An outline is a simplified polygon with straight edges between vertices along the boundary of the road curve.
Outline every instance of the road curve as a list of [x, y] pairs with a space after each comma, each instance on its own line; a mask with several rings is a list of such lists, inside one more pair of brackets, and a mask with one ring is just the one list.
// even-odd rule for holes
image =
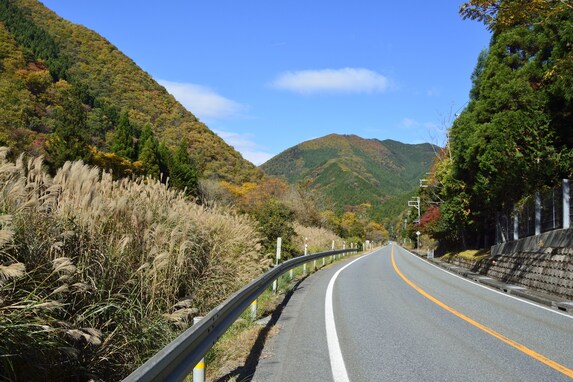
[[[302, 282], [284, 310], [278, 324], [281, 330], [266, 346], [253, 380], [258, 381], [453, 381], [569, 381], [573, 379], [573, 317], [496, 291], [446, 272], [399, 247], [389, 245], [355, 261], [347, 260], [314, 274]], [[333, 325], [341, 359], [332, 350], [332, 329]], [[332, 319], [328, 311], [331, 298]]]

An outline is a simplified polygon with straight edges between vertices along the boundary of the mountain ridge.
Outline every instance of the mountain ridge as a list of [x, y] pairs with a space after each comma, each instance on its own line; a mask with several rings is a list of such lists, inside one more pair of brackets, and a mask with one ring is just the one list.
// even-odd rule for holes
[[329, 200], [332, 209], [339, 213], [369, 205], [369, 216], [379, 219], [392, 217], [404, 210], [404, 195], [414, 192], [422, 178], [429, 168], [437, 148], [429, 143], [417, 144], [406, 144], [393, 140], [365, 139], [353, 134], [348, 135], [330, 134], [326, 136], [306, 141], [287, 149], [260, 166], [267, 174], [281, 177], [293, 184], [305, 181], [310, 183], [311, 188]]
[[[4, 19], [0, 18], [0, 26], [12, 35], [25, 52], [27, 64], [31, 61], [42, 61], [46, 63], [53, 77], [59, 77], [55, 81], [64, 79], [75, 87], [80, 88], [101, 105], [111, 105], [129, 114], [130, 121], [140, 126], [150, 124], [158, 138], [172, 148], [176, 147], [182, 140], [188, 141], [188, 149], [202, 176], [220, 178], [238, 183], [255, 179], [260, 177], [260, 173], [254, 165], [248, 161], [184, 107], [146, 72], [110, 42], [96, 32], [84, 26], [65, 20], [36, 0], [7, 0], [4, 4]], [[50, 49], [33, 49], [39, 43], [33, 40], [40, 34], [47, 41], [46, 46]], [[15, 16], [23, 18], [28, 25], [23, 26], [14, 24]], [[32, 59], [28, 56], [32, 53], [36, 56]], [[50, 133], [50, 127], [42, 129]]]

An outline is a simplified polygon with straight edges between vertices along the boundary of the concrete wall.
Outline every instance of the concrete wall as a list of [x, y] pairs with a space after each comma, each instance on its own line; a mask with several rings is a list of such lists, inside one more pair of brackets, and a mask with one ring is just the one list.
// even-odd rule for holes
[[573, 228], [548, 232], [543, 234], [493, 246], [490, 257], [479, 262], [471, 263], [459, 259], [452, 261], [475, 272], [495, 278], [502, 281], [519, 285], [542, 292], [573, 300]]
[[522, 252], [525, 253], [544, 253], [556, 249], [560, 249], [573, 248], [573, 229], [562, 229], [544, 233], [536, 236], [532, 236], [509, 242], [496, 245], [491, 248], [491, 255], [495, 257], [505, 255]]

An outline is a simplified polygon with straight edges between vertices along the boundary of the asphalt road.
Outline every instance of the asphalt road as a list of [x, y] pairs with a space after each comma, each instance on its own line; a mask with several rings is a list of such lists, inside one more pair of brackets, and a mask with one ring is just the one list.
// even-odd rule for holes
[[444, 271], [395, 245], [385, 247], [365, 256], [340, 262], [309, 277], [300, 284], [279, 319], [280, 332], [267, 343], [253, 379], [258, 382], [275, 381], [511, 381], [573, 381], [573, 316], [556, 311], [498, 292]]

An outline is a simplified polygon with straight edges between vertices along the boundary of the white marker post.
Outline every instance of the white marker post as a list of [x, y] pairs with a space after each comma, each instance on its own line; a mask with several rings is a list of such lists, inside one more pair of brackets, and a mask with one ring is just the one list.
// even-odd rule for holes
[[251, 320], [254, 321], [256, 320], [257, 316], [257, 300], [255, 299], [250, 305], [250, 312]]
[[[276, 265], [274, 265], [278, 267], [281, 256], [281, 251], [282, 241], [281, 237], [279, 237], [277, 238], [276, 257]], [[278, 281], [276, 278], [273, 282], [273, 294], [276, 294], [277, 292], [278, 285]]]
[[[205, 380], [205, 361], [203, 357], [197, 364], [194, 368], [192, 373], [194, 382], [204, 382]], [[194, 317], [193, 320], [193, 325], [197, 324], [203, 317]]]
[[315, 260], [317, 259], [313, 260], [313, 267], [312, 272], [316, 272], [317, 266], [317, 260]]
[[[331, 248], [333, 252], [335, 249], [335, 242], [333, 239], [332, 244]], [[331, 255], [331, 263], [334, 262], [334, 255]]]
[[[309, 238], [305, 237], [304, 242], [304, 256], [308, 255], [307, 254], [308, 249], [308, 243], [307, 245], [308, 239]], [[303, 265], [303, 275], [306, 275], [307, 271], [307, 266], [305, 262]]]

